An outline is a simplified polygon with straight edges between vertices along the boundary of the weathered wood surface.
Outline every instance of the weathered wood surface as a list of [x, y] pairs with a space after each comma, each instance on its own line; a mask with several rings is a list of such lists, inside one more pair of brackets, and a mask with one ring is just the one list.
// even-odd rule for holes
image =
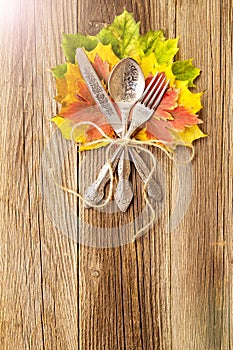
[[[1, 61], [1, 128], [0, 212], [1, 236], [1, 300], [0, 309], [1, 349], [60, 349], [111, 350], [122, 349], [223, 350], [232, 349], [232, 266], [233, 261], [232, 216], [232, 174], [233, 170], [232, 133], [232, 8], [230, 0], [174, 1], [170, 0], [97, 2], [69, 0], [63, 1], [11, 0], [4, 11], [0, 10]], [[208, 138], [195, 143], [196, 155], [192, 165], [192, 176], [193, 186], [191, 203], [187, 213], [178, 227], [168, 234], [166, 230], [166, 224], [176, 199], [177, 177], [173, 164], [159, 152], [155, 152], [166, 178], [166, 197], [161, 216], [152, 229], [135, 242], [114, 248], [102, 248], [83, 246], [60, 232], [64, 231], [81, 239], [89, 234], [86, 225], [81, 223], [78, 233], [68, 213], [62, 216], [63, 203], [56, 191], [51, 194], [50, 202], [56, 216], [62, 217], [63, 230], [56, 227], [43, 199], [46, 194], [41, 191], [46, 179], [41, 171], [41, 158], [45, 147], [53, 136], [54, 147], [58, 154], [70, 146], [53, 133], [54, 129], [47, 120], [56, 112], [56, 105], [52, 99], [55, 93], [55, 85], [48, 68], [65, 61], [60, 47], [62, 32], [73, 33], [80, 31], [94, 34], [102, 27], [104, 22], [111, 22], [116, 14], [121, 13], [124, 6], [140, 20], [143, 31], [162, 28], [169, 37], [180, 36], [178, 59], [195, 58], [194, 63], [204, 71], [197, 81], [198, 90], [205, 90], [201, 117], [204, 121], [203, 130], [209, 134]], [[68, 196], [69, 204], [84, 221], [104, 227], [130, 222], [141, 209], [141, 198], [139, 194], [127, 214], [111, 216], [91, 210], [85, 213], [72, 196]], [[66, 159], [62, 178], [70, 188], [77, 188], [77, 152], [72, 147]], [[93, 173], [96, 159], [103, 159], [103, 153], [97, 151], [87, 169]], [[134, 185], [140, 193], [140, 184], [134, 172]], [[80, 187], [85, 177], [80, 171]], [[87, 155], [87, 162], [93, 156]]]

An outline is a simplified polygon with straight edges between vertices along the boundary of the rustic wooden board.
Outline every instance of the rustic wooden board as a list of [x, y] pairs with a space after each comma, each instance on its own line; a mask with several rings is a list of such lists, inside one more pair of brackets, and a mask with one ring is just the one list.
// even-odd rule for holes
[[[232, 349], [232, 265], [233, 261], [232, 216], [232, 175], [233, 171], [232, 126], [232, 5], [230, 0], [175, 1], [169, 0], [100, 2], [71, 0], [61, 1], [12, 0], [4, 11], [0, 8], [1, 68], [1, 139], [0, 158], [1, 298], [0, 311], [1, 349], [83, 349], [87, 350], [148, 349], [181, 350]], [[71, 33], [80, 32], [96, 34], [105, 22], [111, 22], [116, 14], [120, 14], [124, 8], [133, 12], [136, 19], [141, 21], [142, 31], [163, 28], [167, 37], [180, 36], [178, 59], [194, 58], [194, 63], [204, 71], [197, 81], [198, 91], [205, 90], [201, 117], [204, 121], [202, 128], [210, 136], [195, 143], [196, 154], [190, 169], [180, 170], [159, 151], [154, 151], [161, 168], [166, 191], [163, 206], [157, 209], [158, 217], [153, 228], [133, 243], [125, 244], [138, 228], [138, 221], [129, 229], [121, 227], [134, 220], [143, 208], [140, 183], [134, 171], [132, 176], [136, 197], [127, 214], [108, 215], [94, 210], [84, 210], [74, 197], [51, 187], [51, 171], [69, 187], [82, 189], [87, 172], [93, 176], [104, 159], [104, 152], [99, 150], [78, 158], [76, 149], [60, 137], [48, 120], [56, 111], [57, 106], [53, 100], [55, 85], [48, 68], [65, 61], [60, 47], [62, 32]], [[183, 220], [172, 232], [167, 233], [167, 222], [176, 200], [181, 170], [192, 179], [191, 203]], [[106, 246], [119, 245], [114, 248], [100, 248], [104, 234]], [[109, 234], [111, 228], [119, 226], [114, 237]], [[64, 167], [60, 177], [56, 170], [60, 163]], [[91, 225], [100, 228], [97, 236]], [[81, 219], [79, 227], [76, 220], [77, 215]], [[76, 241], [90, 243], [85, 246]]]

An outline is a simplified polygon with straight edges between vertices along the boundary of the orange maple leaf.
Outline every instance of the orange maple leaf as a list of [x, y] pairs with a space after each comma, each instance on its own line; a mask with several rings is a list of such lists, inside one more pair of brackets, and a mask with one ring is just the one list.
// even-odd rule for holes
[[153, 118], [147, 123], [146, 128], [146, 133], [149, 139], [156, 139], [168, 142], [172, 142], [173, 140], [173, 138], [170, 132], [169, 131], [169, 122], [167, 121], [162, 120], [158, 120], [154, 118]]
[[191, 113], [188, 109], [183, 106], [179, 106], [172, 111], [171, 112], [172, 116], [174, 120], [169, 121], [169, 123], [170, 127], [175, 129], [179, 131], [183, 131], [185, 128], [186, 127], [190, 127], [197, 124], [202, 123], [202, 119], [201, 121], [196, 114]]
[[108, 62], [101, 59], [97, 53], [94, 60], [94, 61], [92, 64], [92, 65], [100, 79], [101, 80], [103, 80], [106, 85], [107, 85], [110, 74], [110, 66]]
[[[202, 122], [197, 115], [193, 113], [185, 107], [181, 105], [178, 105], [178, 101], [180, 90], [173, 88], [169, 88], [164, 95], [160, 103], [152, 117], [146, 124], [146, 128], [145, 132], [148, 138], [150, 139], [154, 138], [168, 142], [172, 142], [174, 138], [173, 131], [184, 131], [186, 127], [190, 127], [194, 125], [198, 124]], [[145, 81], [147, 86], [152, 78], [150, 77]]]
[[171, 120], [173, 119], [171, 113], [171, 111], [175, 109], [177, 106], [177, 101], [179, 94], [179, 90], [170, 88], [164, 95], [161, 102], [160, 103], [153, 116], [154, 118], [166, 120]]
[[[74, 123], [85, 122], [93, 122], [98, 126], [109, 136], [113, 138], [115, 137], [115, 133], [113, 129], [109, 124], [105, 116], [101, 112], [95, 102], [84, 80], [79, 76], [77, 80], [74, 73], [79, 73], [78, 67], [72, 66], [68, 67], [73, 70], [73, 73], [70, 85], [69, 95], [62, 100], [62, 106], [59, 113], [59, 116], [65, 119], [71, 119]], [[103, 62], [101, 58], [96, 55], [93, 65], [97, 71], [97, 73], [102, 80], [107, 80], [110, 73], [109, 66], [107, 62]], [[103, 137], [99, 131], [91, 125], [86, 132], [85, 135], [88, 142], [93, 140], [102, 139]], [[71, 72], [68, 72], [71, 76]]]

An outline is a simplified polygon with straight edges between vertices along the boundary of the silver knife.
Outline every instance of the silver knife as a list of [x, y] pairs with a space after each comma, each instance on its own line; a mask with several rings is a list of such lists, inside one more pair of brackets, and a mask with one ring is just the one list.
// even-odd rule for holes
[[82, 48], [77, 48], [76, 52], [76, 56], [79, 68], [86, 83], [90, 91], [98, 106], [102, 112], [106, 117], [118, 136], [121, 136], [122, 132], [122, 122], [114, 106], [102, 85], [97, 74], [96, 73], [89, 60]]

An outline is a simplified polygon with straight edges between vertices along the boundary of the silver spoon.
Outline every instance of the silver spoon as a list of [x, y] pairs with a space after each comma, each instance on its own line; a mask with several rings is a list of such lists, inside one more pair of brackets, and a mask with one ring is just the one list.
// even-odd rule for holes
[[118, 105], [121, 111], [122, 117], [122, 123], [123, 129], [122, 136], [125, 136], [127, 125], [129, 112], [133, 105], [142, 95], [144, 91], [145, 87], [145, 81], [143, 73], [140, 67], [134, 59], [128, 58], [124, 58], [115, 66], [110, 75], [108, 82], [108, 87], [110, 94]]
[[[141, 96], [145, 88], [145, 81], [143, 73], [136, 61], [130, 58], [125, 58], [116, 65], [111, 73], [108, 83], [108, 87], [110, 94], [121, 110], [122, 120], [122, 137], [124, 137], [126, 133], [128, 125], [128, 118], [130, 110], [134, 104]], [[131, 184], [129, 178], [131, 171], [128, 149], [125, 147], [121, 155], [118, 165], [118, 176], [119, 180], [114, 197], [119, 208], [122, 212], [126, 211], [133, 197], [133, 193]]]
[[[128, 116], [131, 109], [134, 104], [143, 94], [145, 86], [145, 82], [143, 74], [139, 65], [134, 60], [127, 58], [119, 62], [114, 68], [109, 78], [108, 87], [111, 95], [120, 108], [122, 114], [123, 136], [126, 135], [128, 123]], [[127, 150], [122, 154], [118, 166], [118, 172], [119, 182], [115, 194], [115, 199], [118, 206], [122, 211], [126, 211], [133, 197], [129, 181], [130, 171], [130, 164], [128, 151]], [[129, 148], [129, 152], [140, 177], [141, 177], [142, 181], [147, 184], [147, 192], [150, 197], [157, 201], [162, 201], [162, 192], [160, 187], [151, 176], [148, 181], [147, 180], [151, 172], [135, 148]], [[124, 164], [122, 158], [124, 158]]]

